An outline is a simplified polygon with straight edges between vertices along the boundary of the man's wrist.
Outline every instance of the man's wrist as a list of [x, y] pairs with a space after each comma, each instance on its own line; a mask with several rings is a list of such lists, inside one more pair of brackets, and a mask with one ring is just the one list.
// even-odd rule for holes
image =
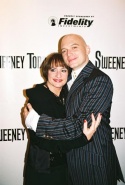
[[33, 108], [31, 111], [30, 110], [26, 118], [25, 123], [25, 124], [27, 128], [35, 131], [36, 133], [37, 124], [40, 116], [38, 114]]

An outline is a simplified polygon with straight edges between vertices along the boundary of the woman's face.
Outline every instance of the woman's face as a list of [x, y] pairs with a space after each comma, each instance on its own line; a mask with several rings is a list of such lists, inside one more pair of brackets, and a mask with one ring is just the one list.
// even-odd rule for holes
[[51, 68], [51, 69], [48, 70], [48, 79], [47, 84], [49, 87], [50, 88], [61, 88], [66, 84], [68, 76], [68, 69], [65, 67], [61, 66], [57, 66], [53, 65]]

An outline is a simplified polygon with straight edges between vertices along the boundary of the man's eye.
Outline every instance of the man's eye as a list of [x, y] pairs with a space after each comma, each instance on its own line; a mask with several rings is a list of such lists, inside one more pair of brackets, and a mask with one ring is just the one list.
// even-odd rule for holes
[[77, 47], [78, 46], [74, 46], [73, 49], [76, 49]]
[[64, 54], [66, 51], [67, 50], [62, 50], [62, 54]]

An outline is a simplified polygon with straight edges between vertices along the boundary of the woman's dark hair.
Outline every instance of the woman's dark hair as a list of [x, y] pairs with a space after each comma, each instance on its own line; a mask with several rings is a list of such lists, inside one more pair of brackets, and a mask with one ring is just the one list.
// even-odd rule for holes
[[45, 59], [41, 65], [41, 72], [42, 76], [46, 82], [48, 79], [48, 70], [52, 68], [54, 66], [60, 66], [64, 67], [68, 69], [68, 72], [70, 72], [70, 68], [66, 65], [63, 59], [61, 54], [59, 53], [53, 53], [46, 57]]

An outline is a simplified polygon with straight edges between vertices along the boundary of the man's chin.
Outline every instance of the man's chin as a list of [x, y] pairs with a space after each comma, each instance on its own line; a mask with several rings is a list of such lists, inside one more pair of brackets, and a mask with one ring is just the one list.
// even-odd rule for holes
[[74, 64], [70, 64], [69, 67], [73, 69], [76, 67]]

